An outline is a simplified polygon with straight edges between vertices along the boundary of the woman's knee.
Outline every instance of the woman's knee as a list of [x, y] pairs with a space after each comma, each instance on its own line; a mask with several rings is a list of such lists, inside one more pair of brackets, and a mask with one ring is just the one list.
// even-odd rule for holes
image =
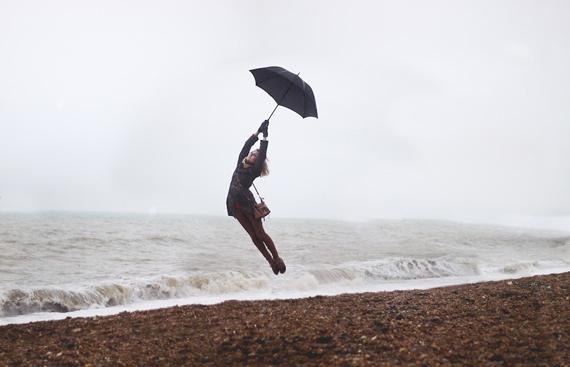
[[244, 225], [244, 228], [250, 237], [250, 238], [254, 244], [258, 244], [260, 242], [262, 243], [263, 241], [259, 238], [257, 234], [253, 229], [254, 228], [246, 228]]
[[254, 232], [249, 234], [251, 239], [256, 245], [259, 244], [263, 244], [263, 238], [258, 236], [257, 233]]
[[262, 223], [254, 223], [253, 227], [256, 235], [261, 239], [263, 239], [267, 237], [268, 236], [263, 227], [261, 224]]
[[255, 236], [256, 238], [256, 234], [254, 229], [250, 222], [246, 218], [241, 215], [237, 215], [236, 218], [240, 224], [253, 240]]

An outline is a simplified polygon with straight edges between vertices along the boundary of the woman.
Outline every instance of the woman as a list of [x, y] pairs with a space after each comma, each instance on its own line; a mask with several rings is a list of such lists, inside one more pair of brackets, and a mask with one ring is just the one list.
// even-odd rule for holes
[[[232, 177], [226, 203], [228, 215], [235, 217], [247, 232], [255, 245], [270, 265], [275, 275], [286, 272], [286, 267], [283, 261], [278, 255], [276, 248], [271, 238], [265, 231], [262, 224], [261, 218], [255, 218], [254, 213], [254, 207], [256, 203], [252, 193], [249, 189], [255, 179], [260, 176], [264, 176], [268, 174], [266, 155], [268, 143], [266, 139], [268, 135], [268, 126], [269, 122], [266, 120], [261, 125], [257, 131], [246, 141], [239, 155], [237, 165]], [[260, 143], [260, 149], [250, 151], [251, 148], [258, 139], [259, 133], [263, 133], [264, 138]]]

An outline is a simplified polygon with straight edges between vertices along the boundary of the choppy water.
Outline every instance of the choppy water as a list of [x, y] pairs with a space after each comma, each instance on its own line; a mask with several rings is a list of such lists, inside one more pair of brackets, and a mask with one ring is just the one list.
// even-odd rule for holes
[[0, 323], [7, 323], [12, 316], [46, 312], [62, 312], [134, 304], [150, 300], [185, 299], [190, 300], [212, 295], [221, 300], [242, 296], [268, 298], [298, 293], [315, 294], [381, 288], [383, 284], [390, 284], [392, 288], [406, 288], [419, 279], [432, 279], [443, 284], [451, 278], [475, 280], [499, 278], [570, 270], [570, 232], [528, 230], [437, 221], [372, 221], [359, 223], [319, 220], [291, 220], [270, 218], [265, 224], [288, 267], [287, 274], [276, 277], [238, 223], [233, 218], [165, 215], [126, 215], [59, 213], [0, 214]]

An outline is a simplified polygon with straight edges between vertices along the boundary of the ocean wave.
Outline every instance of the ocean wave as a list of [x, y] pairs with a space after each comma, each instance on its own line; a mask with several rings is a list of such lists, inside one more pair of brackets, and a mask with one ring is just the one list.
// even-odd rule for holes
[[9, 290], [0, 296], [0, 316], [10, 316], [41, 312], [67, 312], [90, 308], [107, 307], [128, 304], [140, 301], [189, 297], [207, 294], [228, 294], [269, 288], [270, 277], [262, 273], [227, 272], [223, 273], [201, 274], [183, 277], [163, 277], [147, 282], [140, 282], [132, 284], [108, 284], [89, 287], [81, 290], [74, 290], [46, 288], [28, 290], [16, 289]]
[[74, 290], [53, 288], [44, 288], [27, 290], [13, 289], [0, 294], [0, 316], [4, 317], [41, 312], [67, 312], [85, 309], [124, 305], [142, 301], [197, 297], [207, 295], [229, 295], [244, 292], [248, 293], [265, 292], [270, 293], [316, 291], [320, 289], [335, 287], [342, 290], [354, 285], [363, 286], [380, 284], [384, 281], [404, 281], [416, 279], [439, 278], [458, 276], [477, 276], [488, 272], [507, 274], [525, 273], [543, 267], [540, 262], [523, 262], [508, 264], [498, 268], [481, 268], [474, 259], [446, 257], [428, 259], [410, 258], [389, 258], [380, 260], [346, 263], [334, 265], [316, 265], [305, 268], [294, 268], [284, 277], [277, 278], [268, 271], [232, 271], [194, 274], [183, 276], [164, 276], [148, 281], [141, 281], [128, 284], [108, 284], [96, 285]]
[[335, 283], [341, 281], [405, 280], [446, 277], [451, 276], [479, 275], [479, 270], [476, 263], [466, 259], [455, 259], [441, 258], [431, 259], [397, 258], [379, 261], [371, 261], [356, 263], [350, 263], [328, 268], [322, 268], [311, 270], [310, 273], [315, 276], [318, 282], [322, 284]]

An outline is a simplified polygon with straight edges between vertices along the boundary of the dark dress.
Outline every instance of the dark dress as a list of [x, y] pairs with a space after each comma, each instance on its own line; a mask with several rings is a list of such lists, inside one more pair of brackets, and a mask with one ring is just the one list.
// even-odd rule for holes
[[249, 189], [255, 179], [260, 176], [262, 167], [265, 160], [268, 145], [268, 141], [264, 140], [260, 141], [260, 150], [254, 165], [246, 168], [242, 162], [244, 158], [248, 155], [251, 148], [259, 138], [253, 134], [245, 143], [239, 155], [236, 168], [233, 173], [226, 202], [228, 216], [234, 216], [234, 211], [237, 205], [244, 213], [253, 216], [254, 206], [256, 202], [252, 193]]

